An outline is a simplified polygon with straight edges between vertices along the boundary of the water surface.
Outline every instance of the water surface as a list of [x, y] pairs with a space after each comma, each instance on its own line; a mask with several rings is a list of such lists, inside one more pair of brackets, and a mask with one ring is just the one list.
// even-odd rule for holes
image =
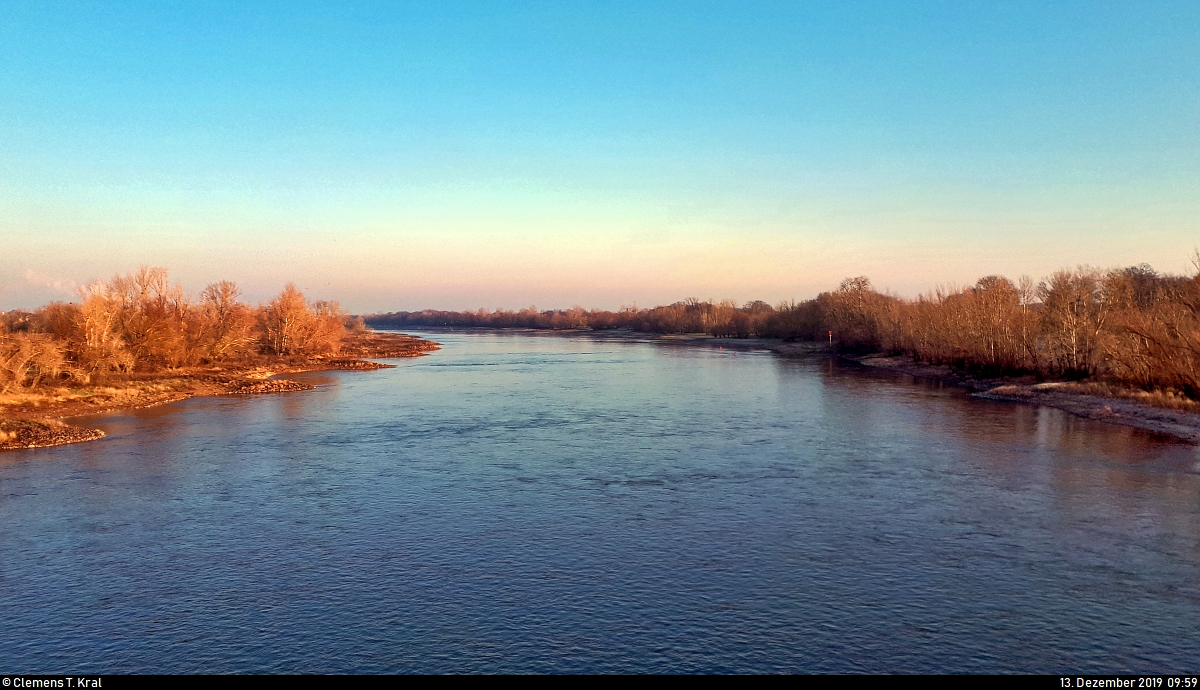
[[770, 354], [579, 338], [459, 333], [434, 335], [444, 349], [386, 371], [309, 373], [315, 391], [265, 396], [212, 398], [93, 418], [110, 436], [96, 443], [0, 454], [0, 664], [5, 672], [1078, 672], [1195, 671], [1200, 644], [1200, 456], [1195, 447], [1137, 430], [1091, 422], [1054, 410], [974, 399], [958, 390], [818, 359], [785, 361]]

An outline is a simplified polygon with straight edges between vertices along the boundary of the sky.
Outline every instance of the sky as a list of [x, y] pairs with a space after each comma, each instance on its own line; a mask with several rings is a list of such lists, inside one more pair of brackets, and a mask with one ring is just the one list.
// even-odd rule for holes
[[910, 297], [941, 284], [969, 284], [988, 274], [1044, 276], [1063, 267], [1148, 264], [1165, 273], [1185, 273], [1200, 238], [1200, 3], [625, 2], [61, 3], [0, 1], [0, 310], [75, 299], [78, 285], [148, 265], [164, 267], [193, 294], [218, 279], [238, 282], [248, 302], [266, 301], [291, 281], [313, 299], [334, 299], [355, 313], [421, 309], [654, 306], [690, 297], [769, 301], [811, 298], [849, 276], [868, 275], [876, 287]]

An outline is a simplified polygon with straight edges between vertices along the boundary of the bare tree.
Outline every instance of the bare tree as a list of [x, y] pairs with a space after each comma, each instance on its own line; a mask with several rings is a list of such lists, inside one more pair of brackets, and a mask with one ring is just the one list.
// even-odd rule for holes
[[209, 285], [202, 291], [200, 299], [201, 309], [201, 333], [199, 339], [209, 358], [215, 361], [246, 354], [257, 338], [254, 329], [255, 322], [251, 308], [237, 300], [241, 291], [232, 281], [221, 281]]

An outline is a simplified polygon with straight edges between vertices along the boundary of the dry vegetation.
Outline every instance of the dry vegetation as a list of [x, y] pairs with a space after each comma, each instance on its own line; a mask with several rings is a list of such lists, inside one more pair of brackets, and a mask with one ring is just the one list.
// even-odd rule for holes
[[731, 301], [715, 302], [692, 299], [650, 309], [625, 308], [616, 312], [578, 308], [540, 312], [532, 307], [518, 311], [402, 312], [367, 317], [367, 322], [375, 325], [564, 329], [624, 329], [655, 333], [705, 333], [720, 337], [778, 338], [787, 341], [832, 341], [841, 352], [877, 352], [904, 356], [915, 362], [949, 366], [960, 374], [977, 378], [1022, 377], [1035, 381], [1087, 381], [1090, 393], [1124, 397], [1173, 409], [1196, 411], [1200, 395], [1200, 274], [1186, 277], [1159, 274], [1145, 265], [1107, 271], [1089, 268], [1059, 271], [1039, 281], [988, 276], [967, 287], [943, 287], [911, 300], [876, 291], [866, 277], [845, 279], [838, 288], [805, 302], [770, 305], [760, 301], [738, 307]]
[[[416, 326], [608, 330], [619, 329], [662, 334], [706, 333], [716, 337], [780, 339], [784, 341], [831, 341], [841, 352], [886, 354], [924, 365], [938, 365], [975, 380], [1007, 378], [1023, 385], [994, 391], [997, 396], [1036, 398], [1067, 395], [1120, 399], [1184, 413], [1200, 413], [1200, 253], [1195, 276], [1162, 275], [1145, 265], [1105, 271], [1087, 268], [1060, 271], [1039, 281], [988, 276], [967, 287], [942, 287], [912, 300], [878, 292], [865, 277], [851, 278], [813, 300], [775, 305], [691, 300], [649, 309], [594, 310], [446, 311], [399, 312], [368, 317], [368, 324], [398, 327]], [[55, 303], [34, 311], [0, 313], [0, 420], [0, 447], [25, 447], [57, 429], [48, 419], [102, 410], [156, 404], [198, 394], [273, 392], [297, 388], [295, 382], [263, 381], [275, 373], [316, 369], [367, 369], [382, 366], [360, 358], [414, 356], [437, 346], [417, 338], [372, 332], [333, 302], [310, 302], [291, 284], [269, 303], [255, 307], [240, 302], [237, 286], [226, 281], [208, 286], [195, 304], [160, 269], [144, 268], [137, 273], [94, 284], [81, 291], [81, 303]], [[1037, 382], [1070, 382], [1050, 390]]]
[[360, 360], [364, 357], [413, 357], [438, 347], [432, 342], [397, 334], [377, 334], [366, 329], [361, 319], [352, 319], [334, 302], [310, 302], [290, 283], [273, 301], [254, 307], [239, 301], [239, 289], [229, 281], [208, 285], [194, 304], [178, 285], [169, 284], [166, 269], [144, 267], [136, 273], [93, 284], [82, 290], [80, 303], [54, 303], [32, 312], [0, 312], [0, 448], [32, 447], [85, 440], [102, 436], [100, 432], [63, 425], [52, 418], [162, 404], [195, 395], [280, 392], [308, 387], [294, 381], [264, 380], [275, 374], [318, 369], [374, 369], [385, 365]]

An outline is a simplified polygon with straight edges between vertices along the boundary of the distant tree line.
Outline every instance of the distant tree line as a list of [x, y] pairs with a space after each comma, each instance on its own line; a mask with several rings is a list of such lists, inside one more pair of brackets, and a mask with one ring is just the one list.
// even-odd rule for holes
[[131, 375], [210, 364], [336, 353], [348, 328], [363, 328], [361, 320], [353, 320], [334, 302], [309, 302], [291, 283], [272, 301], [255, 307], [239, 301], [240, 290], [229, 280], [208, 285], [194, 302], [178, 284], [170, 284], [166, 269], [142, 267], [138, 272], [92, 283], [80, 290], [80, 303], [56, 302], [36, 310], [0, 313], [0, 394], [49, 382], [92, 383]]
[[759, 337], [798, 340], [832, 340], [839, 349], [909, 355], [918, 361], [949, 365], [981, 375], [1034, 375], [1040, 378], [1069, 379], [1093, 378], [1153, 390], [1173, 390], [1200, 401], [1200, 255], [1196, 256], [1198, 274], [1188, 277], [1159, 274], [1147, 265], [1111, 270], [1085, 268], [1062, 270], [1036, 282], [1026, 276], [1015, 282], [1000, 276], [988, 276], [967, 287], [941, 287], [911, 300], [876, 291], [867, 277], [847, 278], [837, 289], [803, 302], [786, 302], [773, 306], [760, 301], [743, 304], [692, 299], [647, 309], [628, 307], [617, 311], [572, 309], [540, 311], [533, 307], [515, 311], [502, 310], [397, 312], [366, 317], [367, 324], [389, 327], [522, 328], [545, 329], [621, 329], [660, 334], [705, 333], [721, 337]]
[[718, 302], [689, 299], [674, 304], [646, 309], [627, 307], [615, 312], [595, 309], [589, 310], [576, 306], [566, 310], [538, 311], [534, 306], [516, 311], [483, 309], [463, 312], [428, 310], [417, 312], [398, 312], [365, 316], [367, 324], [389, 327], [406, 327], [427, 326], [465, 328], [520, 328], [566, 330], [573, 329], [590, 329], [594, 330], [623, 329], [656, 333], [708, 333], [719, 336], [736, 337], [762, 336], [772, 329], [765, 321], [777, 317], [777, 310], [764, 302], [753, 302], [740, 307], [730, 300]]

